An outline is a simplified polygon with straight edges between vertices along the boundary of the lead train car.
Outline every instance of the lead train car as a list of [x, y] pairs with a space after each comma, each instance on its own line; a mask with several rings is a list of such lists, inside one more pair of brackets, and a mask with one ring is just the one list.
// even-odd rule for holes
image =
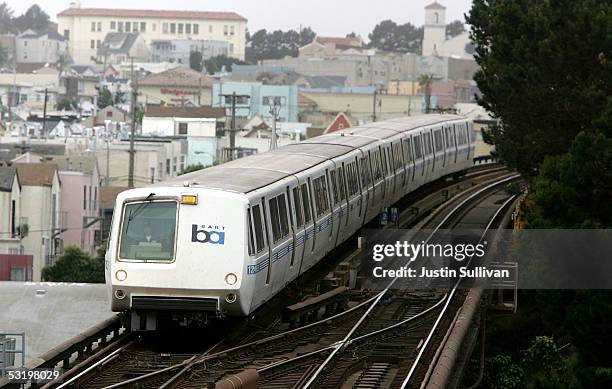
[[427, 115], [377, 122], [309, 139], [302, 142], [191, 173], [153, 185], [120, 193], [116, 201], [105, 267], [113, 311], [131, 311], [133, 329], [155, 329], [158, 316], [200, 320], [208, 316], [242, 316], [250, 313], [319, 261], [330, 251], [390, 205], [427, 182], [461, 171], [472, 165], [474, 140], [471, 121], [456, 115]]

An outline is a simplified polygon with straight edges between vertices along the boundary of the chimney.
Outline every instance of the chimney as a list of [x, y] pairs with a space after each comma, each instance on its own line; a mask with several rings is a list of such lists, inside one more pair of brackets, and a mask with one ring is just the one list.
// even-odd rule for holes
[[71, 1], [69, 4], [69, 8], [81, 8], [81, 5], [79, 0], [74, 0], [76, 1]]

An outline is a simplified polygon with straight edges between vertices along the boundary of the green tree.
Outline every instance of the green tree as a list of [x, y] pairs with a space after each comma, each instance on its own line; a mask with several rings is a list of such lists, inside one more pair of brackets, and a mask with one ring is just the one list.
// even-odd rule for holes
[[598, 119], [610, 103], [609, 97], [612, 93], [612, 62], [607, 57], [612, 51], [609, 27], [612, 23], [612, 3], [593, 0], [560, 0], [555, 2], [526, 0], [506, 1], [475, 0], [467, 20], [471, 27], [470, 37], [475, 44], [475, 57], [480, 69], [474, 77], [483, 96], [478, 102], [501, 121], [501, 125], [492, 127], [489, 132], [502, 161], [529, 177], [535, 176], [539, 166], [547, 155], [560, 155], [568, 150], [576, 134], [584, 130], [593, 130]]
[[0, 33], [3, 34], [14, 32], [14, 11], [8, 6], [6, 2], [0, 3]]
[[57, 107], [58, 110], [66, 110], [64, 111], [74, 110], [77, 105], [75, 101], [68, 98], [63, 98], [58, 102]]
[[65, 248], [65, 253], [56, 260], [53, 265], [44, 267], [42, 271], [42, 277], [44, 281], [61, 282], [73, 282], [100, 283], [104, 283], [104, 258], [99, 256], [94, 258], [76, 246], [69, 246]]
[[381, 50], [390, 52], [411, 53], [416, 53], [420, 54], [422, 49], [423, 27], [416, 27], [410, 23], [400, 25], [390, 20], [384, 20], [375, 26], [373, 30], [369, 35], [369, 46]]
[[181, 175], [196, 171], [206, 168], [206, 166], [205, 166], [200, 163], [198, 163], [198, 164], [186, 166], [185, 168], [178, 173], [178, 175]]
[[33, 4], [35, 5], [30, 6], [26, 12], [15, 19], [14, 23], [17, 29], [22, 32], [29, 29], [40, 32], [47, 31], [49, 26], [49, 15], [44, 11], [37, 4]]
[[191, 69], [192, 69], [198, 72], [201, 72], [203, 68], [203, 60], [202, 53], [198, 51], [191, 51], [190, 54], [189, 61]]
[[104, 87], [99, 91], [98, 106], [101, 110], [102, 109], [113, 104], [113, 99], [112, 95], [110, 91], [107, 87]]
[[8, 64], [9, 58], [8, 51], [4, 46], [0, 45], [0, 68], [3, 67]]
[[451, 38], [459, 35], [465, 32], [466, 31], [465, 26], [463, 22], [459, 20], [456, 20], [446, 25], [446, 37]]
[[221, 71], [224, 67], [226, 71], [231, 71], [232, 65], [237, 64], [241, 65], [246, 63], [238, 59], [232, 57], [228, 57], [224, 55], [220, 55], [218, 56], [212, 57], [204, 62], [204, 66], [209, 74], [213, 74], [220, 71]]
[[493, 389], [515, 389], [524, 388], [524, 371], [519, 365], [512, 361], [512, 357], [505, 355], [497, 355], [497, 356], [485, 359], [485, 372], [482, 384], [482, 387]]
[[261, 60], [268, 59], [280, 59], [289, 56], [296, 57], [299, 52], [299, 47], [312, 42], [316, 34], [310, 27], [303, 28], [298, 32], [294, 30], [284, 31], [278, 30], [269, 32], [265, 29], [261, 29], [252, 34], [247, 33], [247, 41], [246, 58], [248, 63], [256, 63]]

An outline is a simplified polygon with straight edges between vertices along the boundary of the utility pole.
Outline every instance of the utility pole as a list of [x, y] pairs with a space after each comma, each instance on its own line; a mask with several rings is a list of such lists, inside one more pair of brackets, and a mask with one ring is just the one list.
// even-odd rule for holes
[[134, 141], [136, 122], [136, 109], [137, 87], [137, 82], [134, 76], [134, 71], [133, 58], [131, 58], [131, 82], [132, 86], [131, 107], [131, 112], [132, 118], [130, 136], [129, 162], [128, 183], [128, 188], [134, 188], [134, 162], [135, 158]]
[[223, 100], [229, 97], [231, 100], [231, 117], [229, 133], [230, 147], [230, 155], [229, 159], [232, 160], [234, 159], [234, 152], [236, 149], [235, 143], [236, 123], [235, 118], [236, 120], [236, 103], [237, 99], [245, 98], [246, 99], [250, 98], [250, 95], [239, 95], [234, 92], [230, 94], [221, 94], [219, 95]]
[[377, 91], [375, 88], [373, 95], [373, 112], [372, 114], [373, 122], [376, 122], [376, 107], [377, 95]]
[[278, 148], [276, 129], [276, 124], [278, 115], [280, 111], [280, 107], [281, 107], [280, 101], [274, 101], [270, 108], [269, 112], [272, 116], [273, 123], [272, 128], [271, 135], [270, 150], [274, 150]]
[[46, 116], [47, 108], [48, 94], [48, 90], [49, 89], [45, 88], [44, 93], [44, 97], [43, 114], [43, 118], [42, 131], [46, 138], [46, 128], [45, 130], [46, 124]]

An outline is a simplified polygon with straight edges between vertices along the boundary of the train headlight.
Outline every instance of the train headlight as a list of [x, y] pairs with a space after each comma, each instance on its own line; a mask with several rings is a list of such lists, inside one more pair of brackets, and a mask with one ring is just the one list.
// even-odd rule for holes
[[115, 274], [116, 279], [119, 281], [125, 281], [127, 278], [127, 272], [124, 270], [118, 270]]
[[237, 276], [233, 273], [228, 273], [225, 277], [225, 282], [229, 285], [234, 285], [237, 281]]

